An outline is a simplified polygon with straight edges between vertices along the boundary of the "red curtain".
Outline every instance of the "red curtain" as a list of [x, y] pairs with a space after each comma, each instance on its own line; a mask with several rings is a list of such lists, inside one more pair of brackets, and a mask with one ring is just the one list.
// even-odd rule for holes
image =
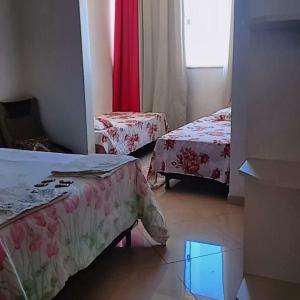
[[140, 112], [140, 98], [139, 75], [139, 43], [138, 8], [138, 0], [116, 0], [115, 7], [115, 21], [114, 56], [113, 79], [113, 111], [127, 111]]

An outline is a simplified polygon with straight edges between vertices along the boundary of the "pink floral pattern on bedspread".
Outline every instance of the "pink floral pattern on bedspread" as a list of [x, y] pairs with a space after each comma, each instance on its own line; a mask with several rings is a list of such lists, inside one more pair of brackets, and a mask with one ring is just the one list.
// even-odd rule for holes
[[130, 113], [116, 112], [114, 113], [107, 114], [100, 116], [103, 119], [107, 119], [113, 126], [103, 130], [95, 130], [96, 146], [97, 152], [100, 152], [99, 147], [102, 153], [117, 154], [128, 154], [158, 139], [168, 132], [167, 120], [165, 114], [161, 113]]
[[110, 176], [103, 179], [85, 178], [74, 178], [74, 188], [71, 195], [67, 198], [44, 207], [37, 211], [22, 217], [13, 222], [6, 225], [0, 229], [0, 300], [21, 299], [43, 300], [51, 299], [63, 288], [68, 278], [87, 266], [121, 233], [127, 229], [139, 218], [152, 237], [159, 243], [165, 243], [168, 237], [164, 219], [157, 205], [153, 194], [140, 168], [140, 162], [137, 160], [126, 164]]
[[229, 184], [230, 164], [230, 149], [231, 127], [231, 122], [227, 121], [219, 120], [213, 116], [202, 118], [184, 126], [165, 135], [157, 141], [154, 151], [148, 175], [148, 181], [154, 186], [157, 181], [158, 172], [180, 174], [207, 178], [216, 180], [223, 183]]

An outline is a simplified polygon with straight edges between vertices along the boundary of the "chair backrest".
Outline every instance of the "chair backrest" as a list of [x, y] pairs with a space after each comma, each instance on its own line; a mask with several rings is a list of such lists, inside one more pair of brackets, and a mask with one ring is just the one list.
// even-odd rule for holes
[[0, 102], [0, 128], [4, 142], [6, 147], [13, 147], [15, 141], [31, 139], [45, 137], [45, 133], [41, 122], [40, 117], [37, 100], [33, 98], [23, 100], [10, 102]]

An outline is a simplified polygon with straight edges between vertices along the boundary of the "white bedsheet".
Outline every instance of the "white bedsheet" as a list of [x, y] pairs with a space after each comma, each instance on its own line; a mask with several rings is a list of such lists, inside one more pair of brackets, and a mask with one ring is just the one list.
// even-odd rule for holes
[[55, 153], [26, 151], [9, 149], [0, 148], [0, 174], [1, 178], [0, 183], [0, 189], [18, 186], [24, 186], [33, 185], [39, 182], [49, 176], [54, 168], [64, 163], [68, 163], [82, 156], [81, 155], [59, 154]]

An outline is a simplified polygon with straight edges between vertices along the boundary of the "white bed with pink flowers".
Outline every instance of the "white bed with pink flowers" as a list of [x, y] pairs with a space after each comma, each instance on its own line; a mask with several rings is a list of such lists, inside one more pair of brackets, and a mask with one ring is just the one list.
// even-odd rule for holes
[[165, 135], [157, 141], [152, 158], [148, 176], [148, 180], [154, 187], [157, 182], [158, 174], [162, 174], [166, 176], [168, 186], [170, 178], [178, 178], [182, 175], [211, 179], [228, 185], [230, 172], [230, 150], [231, 128], [231, 108], [226, 108], [210, 116], [199, 119]]
[[96, 152], [102, 154], [106, 153], [113, 154], [129, 154], [156, 140], [166, 134], [168, 130], [167, 122], [165, 114], [161, 113], [143, 113], [121, 112], [113, 112], [115, 113], [105, 114], [95, 118], [94, 123], [96, 147]]
[[[91, 156], [86, 156], [24, 151], [7, 149], [0, 149], [0, 300], [17, 299], [50, 300], [64, 287], [65, 283], [70, 276], [85, 268], [119, 236], [131, 229], [136, 220], [140, 219], [151, 236], [159, 243], [165, 243], [168, 237], [164, 219], [156, 203], [154, 195], [142, 172], [139, 160], [128, 156], [104, 155], [93, 155], [98, 164], [108, 165], [120, 158], [122, 163], [110, 173], [94, 176], [90, 175], [73, 177], [65, 175], [57, 178], [51, 171], [61, 168], [65, 168], [64, 164], [76, 163]], [[47, 183], [45, 187], [34, 185], [46, 179], [56, 181]]]

